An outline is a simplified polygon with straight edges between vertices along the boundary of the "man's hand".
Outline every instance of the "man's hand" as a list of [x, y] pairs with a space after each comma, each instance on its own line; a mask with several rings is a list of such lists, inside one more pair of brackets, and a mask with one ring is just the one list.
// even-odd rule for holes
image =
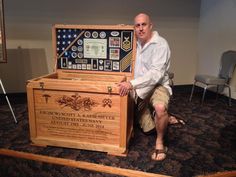
[[131, 91], [133, 89], [132, 84], [129, 82], [121, 82], [117, 85], [119, 86], [119, 92], [120, 96], [124, 96], [128, 94], [130, 90]]

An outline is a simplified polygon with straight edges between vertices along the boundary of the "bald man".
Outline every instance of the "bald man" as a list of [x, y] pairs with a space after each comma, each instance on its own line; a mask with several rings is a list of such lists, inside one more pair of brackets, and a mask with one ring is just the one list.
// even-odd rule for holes
[[169, 119], [173, 119], [175, 117], [169, 117], [168, 112], [168, 106], [170, 97], [172, 93], [172, 90], [169, 84], [169, 78], [167, 72], [170, 66], [170, 54], [171, 54], [168, 43], [164, 38], [159, 35], [157, 31], [153, 31], [153, 25], [151, 20], [149, 16], [144, 13], [139, 13], [134, 19], [134, 26], [135, 32], [137, 39], [137, 51], [135, 64], [134, 79], [130, 81], [122, 82], [118, 84], [119, 88], [120, 95], [123, 96], [128, 94], [131, 92], [135, 93], [135, 100], [138, 106], [139, 114], [140, 115], [139, 122], [140, 126], [144, 132], [151, 132], [154, 128], [157, 132], [157, 136], [156, 140], [155, 149], [151, 157], [154, 160], [160, 161], [165, 159], [166, 157], [167, 148], [164, 144], [164, 137], [167, 127]]

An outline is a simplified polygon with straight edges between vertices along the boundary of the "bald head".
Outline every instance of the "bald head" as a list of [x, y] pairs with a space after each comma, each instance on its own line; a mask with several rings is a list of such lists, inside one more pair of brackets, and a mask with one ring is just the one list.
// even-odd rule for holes
[[141, 43], [142, 47], [143, 46], [151, 39], [152, 35], [152, 23], [150, 18], [147, 14], [143, 13], [141, 13], [137, 15], [134, 19], [134, 24], [135, 32], [136, 36]]
[[149, 23], [151, 23], [151, 19], [150, 19], [149, 15], [148, 15], [144, 13], [141, 13], [137, 15], [134, 19], [134, 23], [135, 25], [135, 21], [140, 18], [146, 19], [145, 20]]

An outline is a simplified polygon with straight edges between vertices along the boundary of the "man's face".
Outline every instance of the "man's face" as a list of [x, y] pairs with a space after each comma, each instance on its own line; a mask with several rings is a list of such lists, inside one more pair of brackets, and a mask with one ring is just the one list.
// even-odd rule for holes
[[151, 38], [152, 32], [152, 24], [150, 22], [149, 17], [143, 14], [139, 14], [141, 15], [136, 16], [134, 20], [134, 25], [136, 37], [143, 43], [145, 43]]

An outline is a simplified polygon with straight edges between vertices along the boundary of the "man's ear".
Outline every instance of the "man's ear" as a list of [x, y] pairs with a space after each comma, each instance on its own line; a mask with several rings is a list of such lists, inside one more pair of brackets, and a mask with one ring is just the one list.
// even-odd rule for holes
[[150, 22], [150, 28], [152, 31], [153, 26], [152, 22], [151, 24]]

